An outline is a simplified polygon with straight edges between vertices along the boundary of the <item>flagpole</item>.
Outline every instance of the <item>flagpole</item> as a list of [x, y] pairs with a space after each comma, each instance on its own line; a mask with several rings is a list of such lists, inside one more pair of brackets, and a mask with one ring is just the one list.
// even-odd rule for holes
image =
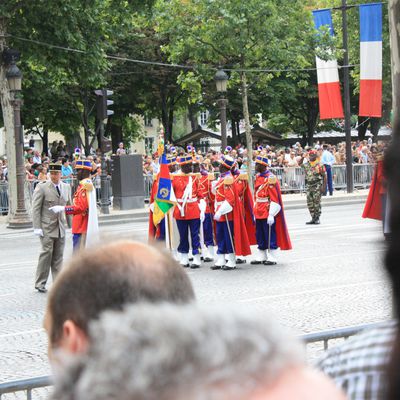
[[344, 103], [345, 125], [346, 151], [346, 169], [347, 193], [353, 193], [353, 174], [352, 159], [351, 136], [351, 118], [350, 99], [349, 76], [349, 67], [348, 44], [347, 19], [347, 0], [342, 0], [342, 28], [343, 40], [344, 58], [343, 63], [344, 95]]

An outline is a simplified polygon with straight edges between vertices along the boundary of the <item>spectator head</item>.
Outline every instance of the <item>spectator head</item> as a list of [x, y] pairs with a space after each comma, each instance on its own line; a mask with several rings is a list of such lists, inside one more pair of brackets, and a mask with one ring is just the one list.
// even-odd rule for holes
[[317, 151], [315, 150], [310, 150], [309, 153], [309, 160], [312, 162], [316, 160], [318, 155]]
[[304, 399], [345, 400], [341, 394], [327, 378], [305, 366], [303, 358], [303, 346], [276, 323], [274, 319], [257, 316], [244, 310], [233, 312], [225, 307], [214, 307], [200, 308], [194, 305], [180, 306], [163, 304], [158, 306], [142, 304], [128, 307], [122, 312], [108, 312], [90, 328], [94, 339], [89, 353], [66, 372], [56, 386], [52, 399], [63, 400], [104, 400], [112, 399], [135, 400], [184, 400], [188, 399], [237, 400], [241, 399], [252, 400]]
[[168, 255], [148, 245], [134, 242], [125, 241], [112, 243], [93, 250], [88, 249], [78, 254], [65, 266], [55, 282], [50, 292], [45, 320], [45, 325], [49, 338], [49, 355], [52, 359], [53, 350], [60, 349], [68, 353], [78, 353], [85, 352], [90, 341], [88, 328], [90, 322], [97, 319], [104, 310], [120, 310], [129, 303], [146, 302], [156, 303], [161, 302], [188, 303], [194, 300], [194, 293], [190, 282], [184, 270]]
[[123, 142], [120, 142], [118, 146], [121, 150], [122, 148], [123, 150], [124, 146]]
[[323, 144], [322, 148], [324, 149], [322, 150], [328, 150], [328, 144]]
[[64, 157], [62, 160], [62, 164], [66, 167], [70, 166], [69, 165], [69, 161], [68, 158]]

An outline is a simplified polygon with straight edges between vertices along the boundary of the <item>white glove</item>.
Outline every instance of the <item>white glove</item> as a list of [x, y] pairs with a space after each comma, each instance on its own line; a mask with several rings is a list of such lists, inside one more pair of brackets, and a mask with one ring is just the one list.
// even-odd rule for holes
[[200, 199], [199, 204], [199, 208], [202, 213], [204, 213], [206, 209], [207, 205], [205, 200], [204, 199]]
[[267, 224], [271, 226], [272, 225], [273, 225], [275, 220], [274, 216], [270, 215], [269, 215], [267, 219]]
[[214, 220], [218, 221], [221, 217], [221, 214], [218, 212], [214, 214]]
[[43, 237], [44, 236], [43, 231], [42, 229], [34, 229], [34, 235], [36, 235], [40, 237]]
[[49, 210], [55, 212], [53, 213], [57, 214], [64, 211], [65, 210], [65, 206], [61, 206], [58, 205], [51, 207], [50, 206]]
[[205, 213], [201, 211], [200, 214], [200, 221], [203, 222], [204, 222], [205, 218]]
[[218, 182], [216, 181], [212, 181], [211, 186], [211, 190], [212, 194], [216, 194], [216, 187]]
[[269, 215], [272, 215], [274, 217], [280, 212], [281, 208], [281, 207], [278, 203], [274, 202], [271, 202], [270, 204], [269, 211]]
[[154, 213], [154, 203], [155, 202], [151, 203], [149, 207], [150, 211]]
[[227, 200], [224, 200], [224, 201], [219, 208], [217, 213], [221, 214], [219, 215], [223, 215], [227, 214], [233, 210], [233, 208]]

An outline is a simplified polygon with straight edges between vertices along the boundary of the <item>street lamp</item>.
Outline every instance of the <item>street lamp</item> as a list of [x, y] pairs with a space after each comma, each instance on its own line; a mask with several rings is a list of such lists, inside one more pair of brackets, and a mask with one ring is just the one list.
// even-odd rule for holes
[[226, 123], [227, 125], [226, 116], [226, 108], [229, 101], [225, 98], [227, 90], [228, 75], [221, 69], [216, 72], [214, 79], [216, 84], [216, 88], [218, 93], [220, 97], [217, 102], [220, 109], [221, 136], [221, 141], [222, 153], [227, 146], [227, 134]]
[[11, 213], [8, 223], [8, 228], [17, 229], [29, 228], [32, 227], [32, 222], [30, 217], [26, 210], [25, 203], [25, 171], [23, 155], [23, 133], [21, 123], [21, 113], [20, 113], [22, 101], [20, 96], [22, 85], [22, 74], [15, 62], [19, 59], [19, 54], [16, 50], [4, 50], [3, 58], [7, 67], [6, 76], [11, 96], [11, 103], [13, 107], [14, 119], [15, 156], [16, 158], [15, 162], [17, 190], [16, 189], [17, 199], [17, 207], [15, 211]]

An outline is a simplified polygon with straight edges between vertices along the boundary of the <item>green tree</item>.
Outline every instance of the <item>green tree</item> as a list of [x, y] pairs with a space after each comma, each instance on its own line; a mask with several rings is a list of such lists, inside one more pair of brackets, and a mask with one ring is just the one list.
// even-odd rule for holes
[[[281, 69], [293, 66], [308, 67], [309, 63], [304, 55], [311, 51], [308, 38], [314, 33], [310, 14], [304, 9], [302, 1], [283, 2], [272, 0], [249, 0], [245, 2], [234, 0], [226, 2], [217, 2], [210, 0], [194, 0], [190, 1], [172, 0], [159, 0], [156, 4], [159, 31], [169, 35], [169, 44], [163, 47], [172, 62], [180, 62], [184, 60], [194, 65], [217, 67], [221, 65], [232, 69], [230, 84], [240, 91], [245, 122], [247, 146], [251, 160], [252, 142], [250, 131], [249, 96], [248, 88], [253, 79], [260, 79], [257, 74], [251, 72], [253, 68]], [[272, 77], [265, 73], [262, 79], [267, 86]], [[205, 76], [211, 79], [215, 71], [209, 69]]]

